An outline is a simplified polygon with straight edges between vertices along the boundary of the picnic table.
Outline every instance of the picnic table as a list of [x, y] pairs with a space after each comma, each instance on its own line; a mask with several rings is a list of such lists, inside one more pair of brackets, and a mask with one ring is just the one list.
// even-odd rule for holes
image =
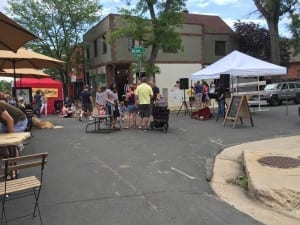
[[114, 128], [112, 128], [112, 119], [113, 119], [112, 115], [107, 114], [105, 115], [92, 115], [92, 120], [88, 121], [88, 122], [85, 129], [86, 131], [86, 133], [105, 133], [110, 132], [114, 130], [120, 130], [121, 128], [121, 122], [119, 121], [117, 122], [116, 120], [116, 124], [118, 124], [118, 127]]

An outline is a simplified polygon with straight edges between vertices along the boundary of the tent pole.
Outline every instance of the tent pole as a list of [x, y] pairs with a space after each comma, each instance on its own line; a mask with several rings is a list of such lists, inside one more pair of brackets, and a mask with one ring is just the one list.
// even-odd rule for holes
[[258, 97], [258, 103], [259, 109], [257, 110], [261, 111], [261, 107], [260, 96], [259, 81], [259, 76], [257, 76], [257, 83]]
[[[285, 97], [286, 103], [286, 116], [288, 116], [288, 105], [287, 92]], [[288, 87], [287, 80], [288, 73], [286, 73], [285, 77], [286, 91]]]

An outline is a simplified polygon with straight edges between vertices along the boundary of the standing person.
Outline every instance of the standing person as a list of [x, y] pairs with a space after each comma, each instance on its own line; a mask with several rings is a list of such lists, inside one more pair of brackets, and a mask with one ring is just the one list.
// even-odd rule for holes
[[152, 99], [152, 103], [155, 103], [156, 100], [160, 99], [160, 91], [158, 87], [157, 87], [154, 79], [151, 79], [149, 82], [149, 83], [152, 88], [153, 94]]
[[34, 112], [39, 119], [41, 116], [41, 112], [40, 114], [42, 104], [41, 95], [41, 94], [40, 90], [37, 90], [34, 96], [33, 100], [34, 108]]
[[106, 101], [105, 98], [105, 88], [104, 86], [100, 86], [99, 88], [98, 86], [98, 89], [96, 93], [95, 101], [97, 110], [99, 112], [101, 108], [105, 108]]
[[41, 106], [40, 113], [41, 115], [44, 109], [45, 110], [45, 114], [47, 117], [47, 97], [44, 92], [42, 92], [41, 97], [41, 104], [42, 102]]
[[208, 107], [209, 103], [209, 93], [208, 95], [209, 91], [209, 86], [207, 82], [205, 81], [203, 81], [202, 90], [202, 99], [203, 107]]
[[188, 94], [190, 108], [192, 108], [195, 100], [194, 94], [195, 96], [194, 88], [192, 85], [187, 91], [187, 96]]
[[106, 107], [106, 114], [110, 115], [112, 116], [111, 127], [113, 129], [117, 128], [115, 126], [115, 125], [117, 117], [120, 116], [118, 108], [118, 95], [114, 86], [114, 84], [112, 84], [106, 89], [105, 93]]
[[92, 115], [93, 107], [93, 99], [91, 93], [90, 93], [88, 85], [85, 85], [83, 90], [80, 94], [82, 105], [82, 111], [80, 115], [79, 120], [82, 121], [82, 117], [85, 112], [89, 120], [92, 120], [91, 113]]
[[223, 88], [222, 88], [220, 84], [218, 84], [216, 89], [215, 96], [216, 94], [216, 99], [218, 103], [218, 108], [217, 121], [220, 115], [223, 119], [225, 116], [225, 92]]
[[148, 127], [149, 119], [151, 111], [151, 99], [153, 95], [153, 92], [151, 86], [146, 82], [148, 78], [144, 77], [142, 79], [142, 84], [140, 84], [137, 88], [136, 92], [137, 94], [136, 99], [137, 97], [139, 116], [139, 129], [142, 129], [142, 124], [145, 132], [147, 130], [149, 129]]
[[137, 113], [136, 100], [135, 88], [134, 86], [130, 86], [127, 91], [126, 96], [127, 107], [128, 115], [126, 121], [126, 126], [123, 128], [128, 128], [130, 127], [135, 128], [136, 126], [136, 111]]
[[197, 108], [200, 109], [202, 108], [202, 86], [200, 82], [201, 81], [197, 81], [195, 85], [194, 84], [195, 99]]

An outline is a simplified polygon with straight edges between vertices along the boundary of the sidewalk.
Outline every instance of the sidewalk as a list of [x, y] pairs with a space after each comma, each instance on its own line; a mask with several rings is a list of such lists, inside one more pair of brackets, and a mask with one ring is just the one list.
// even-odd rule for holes
[[[292, 137], [284, 137], [242, 144], [224, 149], [215, 159], [213, 180], [211, 182], [212, 187], [215, 192], [221, 199], [239, 210], [268, 225], [293, 225], [300, 224], [300, 136], [294, 136]], [[243, 177], [248, 176], [248, 191], [245, 191], [239, 186], [233, 182], [239, 177]], [[263, 164], [257, 161], [263, 161]]]

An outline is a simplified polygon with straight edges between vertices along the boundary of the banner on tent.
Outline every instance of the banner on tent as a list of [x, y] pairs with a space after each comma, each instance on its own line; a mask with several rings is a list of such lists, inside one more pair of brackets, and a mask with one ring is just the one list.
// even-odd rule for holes
[[54, 97], [57, 98], [58, 96], [58, 88], [32, 88], [32, 95], [34, 95], [38, 89], [39, 91], [40, 89], [41, 93], [44, 93], [47, 98], [52, 97], [50, 98]]

